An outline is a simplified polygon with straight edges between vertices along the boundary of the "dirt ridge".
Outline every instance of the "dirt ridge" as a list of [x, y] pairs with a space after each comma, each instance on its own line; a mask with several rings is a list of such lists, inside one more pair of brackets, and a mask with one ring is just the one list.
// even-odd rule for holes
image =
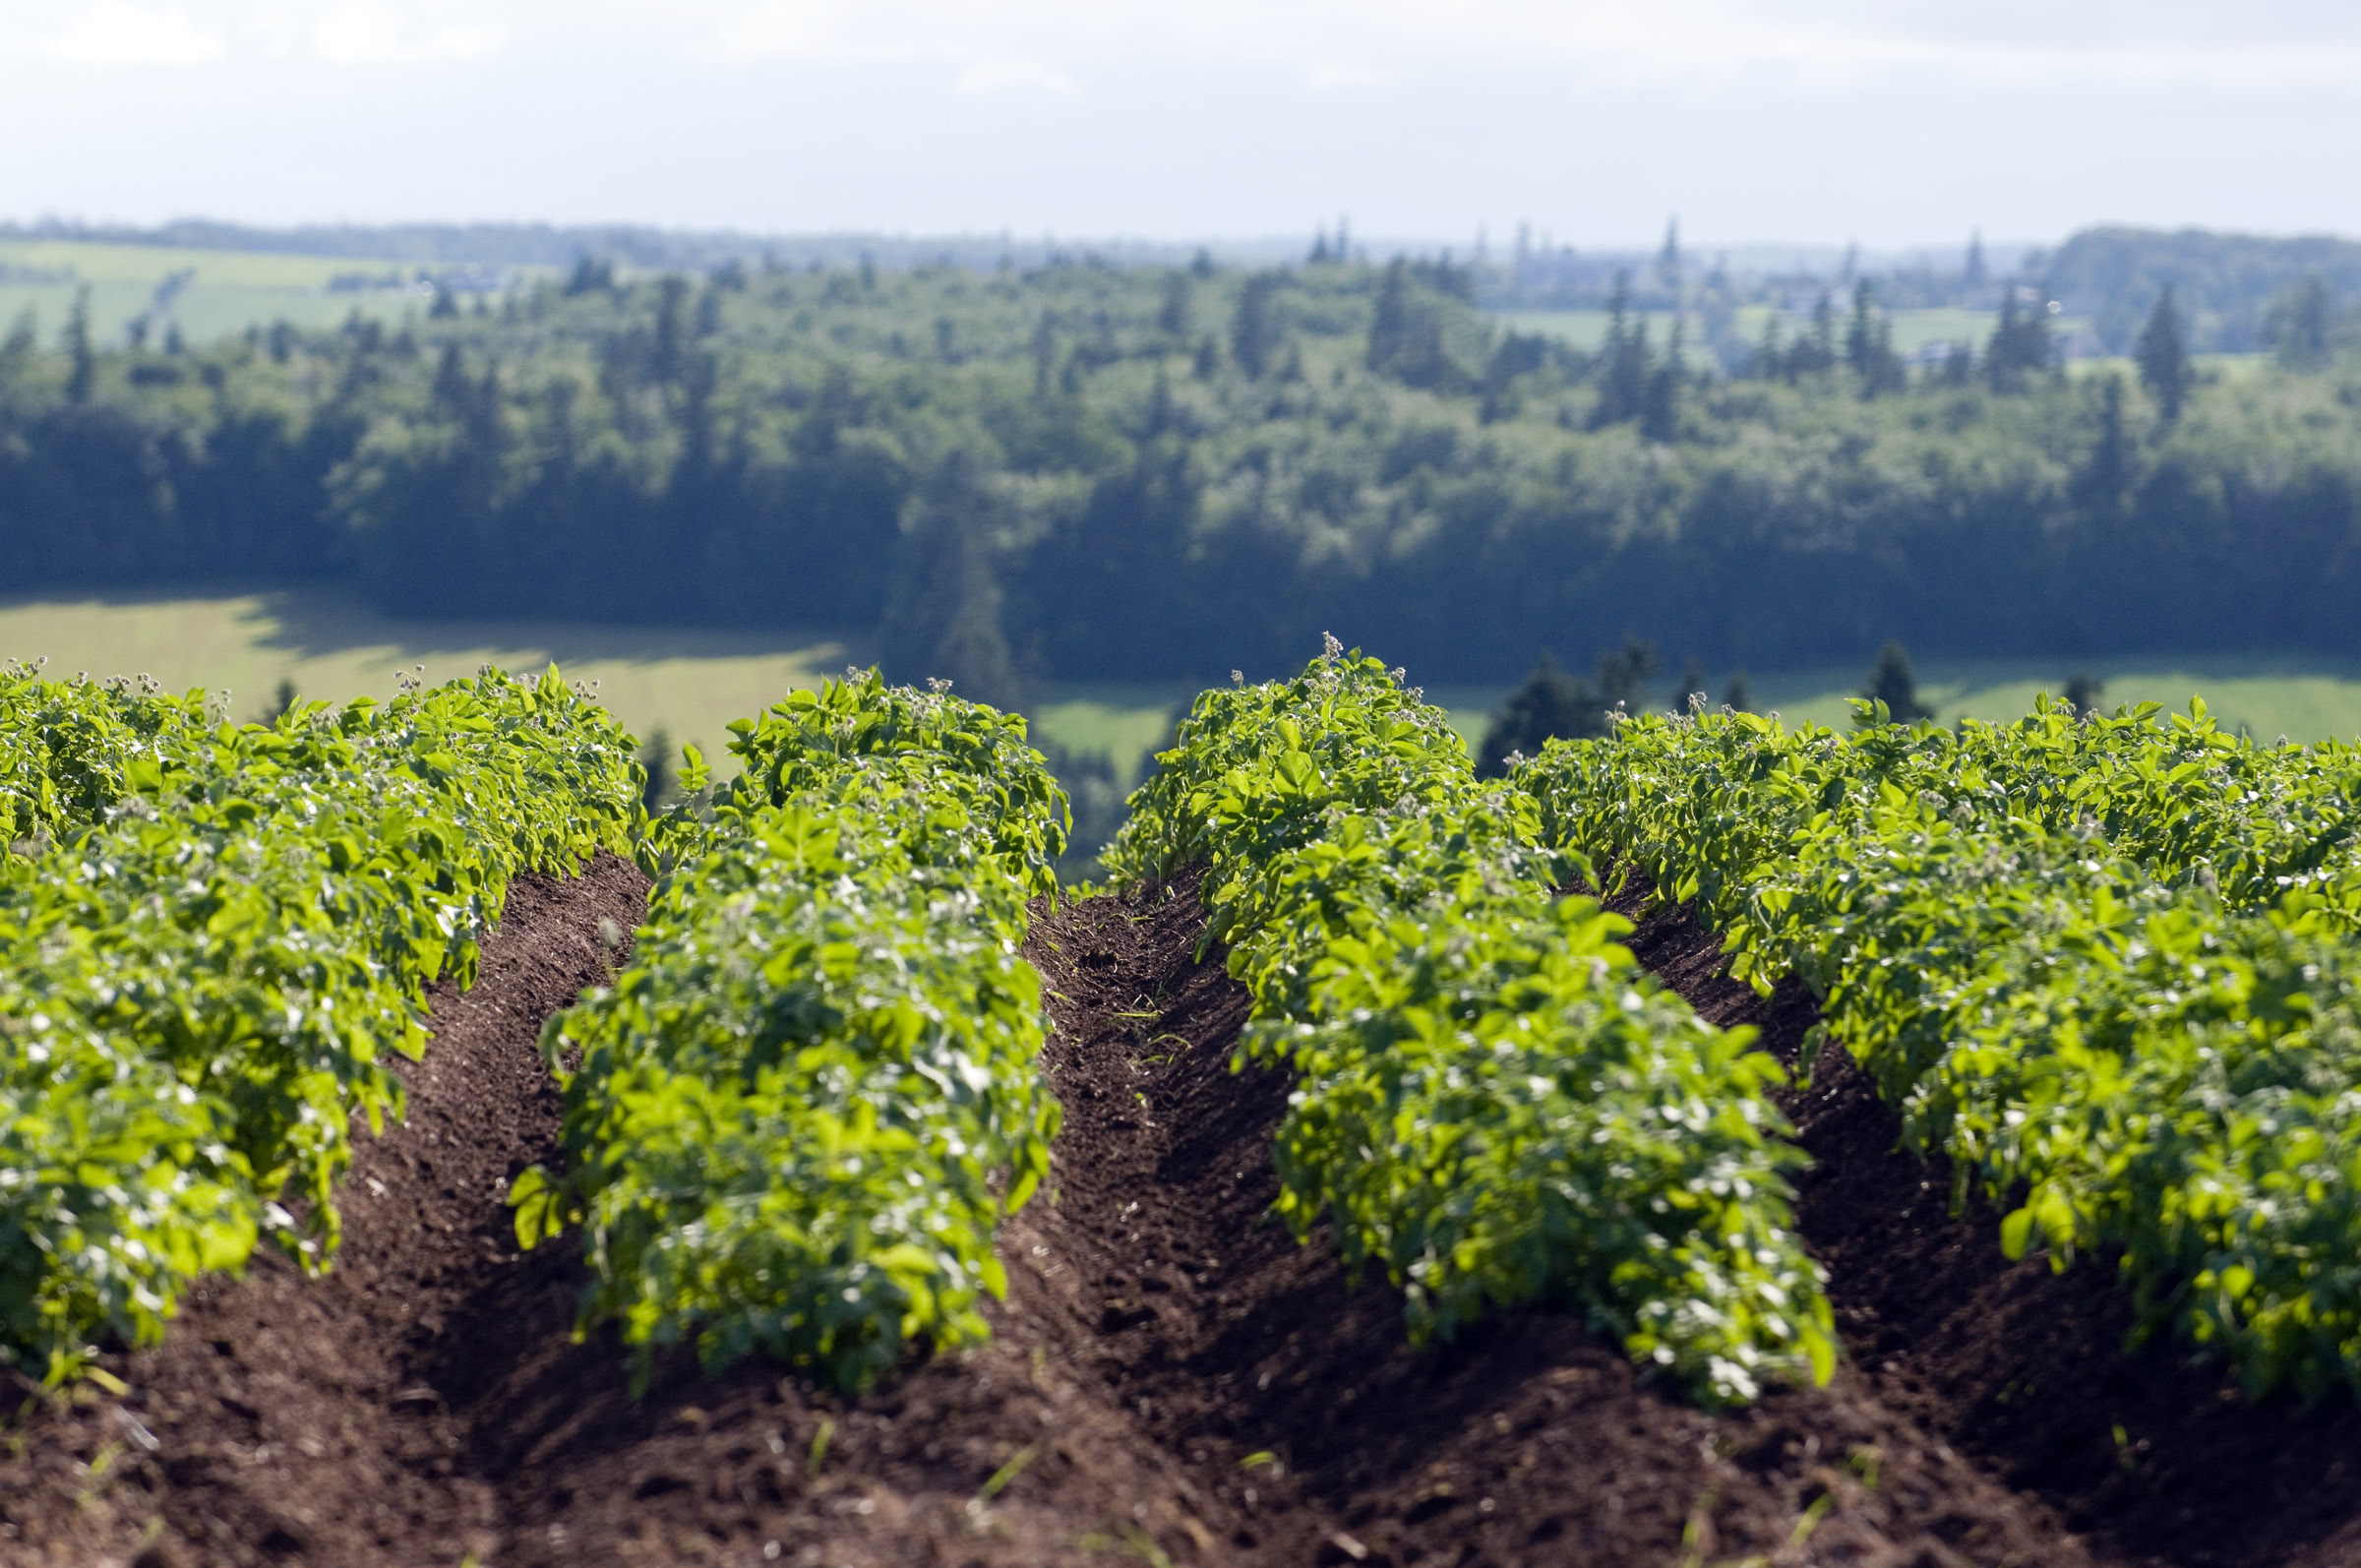
[[[158, 1351], [107, 1359], [129, 1395], [91, 1389], [0, 1427], [0, 1564], [112, 1565], [795, 1563], [1651, 1564], [2322, 1564], [2350, 1558], [2350, 1417], [2321, 1416], [2326, 1447], [2251, 1497], [2237, 1494], [2290, 1443], [2283, 1411], [2212, 1411], [2122, 1464], [2110, 1435], [2096, 1476], [2091, 1436], [2196, 1385], [2071, 1362], [2115, 1328], [2087, 1277], [2008, 1265], [1942, 1202], [1947, 1186], [1900, 1156], [1865, 1087], [1829, 1071], [1791, 1109], [1821, 1167], [1800, 1191], [1799, 1222], [1830, 1268], [1851, 1358], [1827, 1390], [1779, 1390], [1748, 1412], [1701, 1413], [1642, 1381], [1618, 1352], [1562, 1314], [1510, 1311], [1424, 1353], [1408, 1347], [1395, 1291], [1347, 1279], [1324, 1234], [1302, 1245], [1271, 1222], [1270, 1132], [1287, 1109], [1285, 1077], [1229, 1065], [1248, 1002], [1216, 952], [1195, 958], [1204, 923], [1193, 874], [1163, 887], [1040, 909], [1025, 952], [1043, 972], [1055, 1028], [1043, 1063], [1066, 1110], [1049, 1190], [1002, 1231], [1012, 1286], [988, 1347], [916, 1361], [875, 1393], [846, 1401], [751, 1362], [708, 1380], [686, 1354], [665, 1359], [645, 1399], [631, 1399], [613, 1334], [571, 1337], [582, 1267], [567, 1245], [518, 1253], [501, 1195], [515, 1171], [554, 1150], [557, 1102], [531, 1047], [542, 1017], [607, 971], [599, 924], [635, 925], [646, 886], [630, 865], [606, 857], [578, 880], [521, 879], [473, 991], [435, 996], [433, 1047], [410, 1076], [410, 1118], [356, 1154], [342, 1265], [321, 1282], [265, 1259], [242, 1281], [208, 1282]], [[1714, 937], [1678, 911], [1643, 915], [1633, 950], [1719, 1023], [1753, 1022], [1789, 1055], [1814, 1015], [1792, 989], [1763, 1000], [1725, 979]], [[2022, 1332], [2048, 1316], [2047, 1332], [2020, 1361], [2108, 1393], [2104, 1411], [2047, 1425], [1996, 1401], [2002, 1366], [1978, 1321]], [[2255, 1462], [2210, 1482], [2207, 1457], [2245, 1452]]]

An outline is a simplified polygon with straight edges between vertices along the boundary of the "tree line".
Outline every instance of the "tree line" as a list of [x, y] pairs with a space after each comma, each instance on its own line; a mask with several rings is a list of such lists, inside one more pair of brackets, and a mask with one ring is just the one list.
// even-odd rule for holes
[[443, 299], [402, 328], [267, 329], [219, 343], [94, 343], [86, 319], [18, 323], [0, 344], [0, 588], [15, 593], [233, 579], [343, 581], [386, 612], [823, 630], [869, 638], [897, 676], [944, 675], [975, 695], [1012, 702], [1041, 678], [1205, 679], [1290, 667], [1330, 628], [1435, 682], [1514, 680], [1544, 647], [1617, 646], [1626, 635], [1721, 668], [1862, 658], [1895, 633], [1940, 655], [2270, 650], [2361, 653], [2361, 379], [2329, 292], [2288, 299], [2279, 360], [2228, 381], [2190, 356], [2176, 304], [2159, 291], [2129, 371], [2068, 376], [2037, 305], [2010, 303], [1990, 338], [1930, 367], [1904, 364], [1873, 286], [1786, 339], [1767, 332], [1745, 375], [1699, 372], [1679, 323], [1660, 340], [1622, 295], [1597, 347], [1504, 330], [1475, 307], [1468, 273], [1447, 264], [1329, 258], [1279, 270], [1061, 261], [1028, 269], [721, 266], [704, 274], [638, 274], [596, 261], [491, 304]]

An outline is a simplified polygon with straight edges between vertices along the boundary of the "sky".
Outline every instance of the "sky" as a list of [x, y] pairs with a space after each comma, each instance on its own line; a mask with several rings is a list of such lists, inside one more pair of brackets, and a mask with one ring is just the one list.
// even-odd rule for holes
[[1888, 248], [1993, 240], [2053, 241], [2093, 222], [2361, 235], [2361, 6], [2341, 0], [0, 0], [0, 217], [144, 222], [195, 215], [257, 223], [425, 220], [621, 221], [773, 232], [976, 233], [1174, 239], [1304, 233], [1349, 213], [1356, 234], [1505, 245], [1520, 222], [1579, 249], [1652, 244], [1675, 215], [1687, 243], [1846, 242]]

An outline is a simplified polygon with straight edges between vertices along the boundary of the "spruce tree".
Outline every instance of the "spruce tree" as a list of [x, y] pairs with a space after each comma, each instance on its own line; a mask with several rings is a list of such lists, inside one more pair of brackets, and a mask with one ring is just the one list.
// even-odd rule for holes
[[70, 359], [69, 378], [66, 391], [69, 402], [76, 404], [88, 403], [94, 390], [95, 362], [89, 322], [90, 288], [86, 286], [79, 291], [67, 321], [64, 345]]
[[1899, 724], [1908, 724], [1934, 717], [1933, 710], [1920, 702], [1915, 692], [1914, 675], [1907, 652], [1898, 641], [1888, 640], [1880, 650], [1868, 684], [1861, 694], [1884, 704], [1892, 721]]
[[1192, 324], [1190, 279], [1186, 272], [1177, 270], [1167, 274], [1157, 318], [1158, 330], [1169, 337], [1180, 339], [1189, 335]]
[[2069, 676], [2064, 688], [2064, 697], [2078, 717], [2098, 713], [2106, 683], [2101, 679], [2083, 672], [2077, 672]]
[[2099, 382], [2098, 428], [2089, 455], [2073, 481], [2073, 498], [2088, 511], [2102, 513], [2118, 510], [2130, 482], [2131, 445], [2124, 422], [2124, 390], [2121, 376], [2110, 373]]
[[2166, 285], [2137, 342], [2136, 359], [2141, 383], [2155, 402], [2162, 420], [2169, 425], [2178, 419], [2189, 389], [2190, 367], [2172, 286]]
[[2320, 369], [2329, 359], [2332, 302], [2327, 284], [2317, 275], [2311, 275], [2280, 293], [2270, 310], [2266, 334], [2281, 364], [2293, 370], [2308, 371]]
[[1508, 697], [1490, 721], [1477, 758], [1477, 772], [1482, 778], [1502, 776], [1511, 754], [1533, 758], [1549, 738], [1594, 738], [1605, 735], [1604, 702], [1588, 684], [1560, 669], [1546, 651], [1525, 682]]
[[1372, 314], [1367, 342], [1366, 366], [1373, 373], [1383, 374], [1388, 371], [1403, 352], [1409, 338], [1408, 264], [1405, 259], [1396, 256], [1382, 274]]
[[1232, 356], [1242, 373], [1252, 380], [1260, 380], [1270, 368], [1270, 359], [1277, 345], [1275, 296], [1282, 280], [1280, 274], [1262, 271], [1243, 280], [1232, 326], [1231, 340]]

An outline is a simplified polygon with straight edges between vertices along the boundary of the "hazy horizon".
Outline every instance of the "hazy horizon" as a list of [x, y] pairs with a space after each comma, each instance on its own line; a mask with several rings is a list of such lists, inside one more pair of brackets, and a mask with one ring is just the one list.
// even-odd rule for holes
[[1677, 0], [1640, 14], [1603, 4], [1468, 3], [1120, 6], [1081, 0], [27, 0], [0, 27], [0, 207], [143, 225], [197, 211], [254, 224], [540, 219], [767, 232], [1130, 236], [1156, 241], [1298, 234], [1344, 211], [1362, 234], [1506, 247], [1519, 222], [1583, 250], [1648, 248], [1674, 212], [1695, 248], [1857, 242], [1874, 251], [2054, 241], [2095, 222], [2285, 234], [2361, 233], [2361, 13], [2316, 0], [2157, 7], [2106, 0], [2062, 12], [2017, 0], [1975, 8], [1843, 0]]

